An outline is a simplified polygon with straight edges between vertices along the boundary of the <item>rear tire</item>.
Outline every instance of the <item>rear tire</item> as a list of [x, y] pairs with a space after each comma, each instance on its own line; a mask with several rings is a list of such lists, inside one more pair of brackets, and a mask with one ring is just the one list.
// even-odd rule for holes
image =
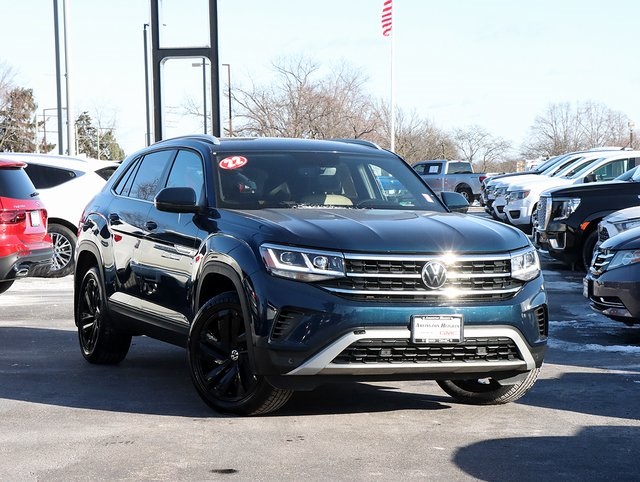
[[71, 230], [64, 226], [59, 224], [50, 224], [48, 231], [52, 238], [54, 252], [53, 259], [53, 263], [48, 271], [42, 273], [42, 276], [52, 278], [64, 277], [72, 273], [74, 266], [75, 245], [77, 241], [77, 237]]
[[14, 282], [14, 280], [7, 280], [3, 281], [0, 281], [0, 294], [4, 293], [5, 292], [11, 287]]
[[75, 308], [75, 320], [78, 331], [79, 342], [83, 356], [89, 362], [95, 364], [116, 364], [124, 360], [130, 347], [132, 337], [118, 332], [113, 329], [112, 322], [107, 311], [105, 290], [97, 268], [94, 266], [86, 272], [81, 282], [77, 298], [77, 304]]
[[474, 198], [473, 193], [470, 188], [466, 187], [460, 187], [462, 188], [457, 188], [456, 191], [464, 197], [470, 205], [474, 202]]
[[448, 394], [460, 402], [475, 405], [490, 405], [505, 404], [519, 399], [529, 391], [537, 380], [539, 374], [540, 368], [535, 368], [529, 372], [523, 380], [513, 385], [502, 385], [493, 378], [461, 380], [451, 380], [437, 381], [438, 385]]
[[265, 414], [276, 410], [285, 404], [292, 395], [291, 391], [278, 389], [272, 386], [262, 376], [254, 374], [248, 354], [249, 343], [238, 295], [234, 292], [227, 292], [219, 295], [208, 301], [198, 312], [191, 327], [188, 342], [188, 359], [192, 380], [201, 398], [215, 410], [245, 415]]

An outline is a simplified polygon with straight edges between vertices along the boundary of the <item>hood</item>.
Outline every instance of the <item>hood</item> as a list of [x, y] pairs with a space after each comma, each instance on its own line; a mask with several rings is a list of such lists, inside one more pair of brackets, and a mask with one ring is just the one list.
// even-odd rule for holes
[[[615, 191], [618, 186], [627, 186], [631, 181], [602, 181], [600, 182], [595, 182], [575, 185], [561, 188], [557, 188], [550, 191], [553, 197], [571, 197], [592, 196], [611, 196], [611, 193]], [[640, 194], [640, 184], [638, 184], [638, 190]]]
[[[522, 175], [511, 177], [513, 176], [506, 177], [502, 179], [498, 179], [494, 182], [490, 182], [488, 183], [497, 187], [502, 186], [509, 186], [515, 184], [521, 184], [529, 182], [533, 182], [539, 180], [541, 177], [541, 175], [527, 173], [522, 173]], [[542, 176], [543, 177], [548, 179], [548, 176]]]
[[640, 205], [623, 209], [616, 211], [609, 215], [605, 217], [603, 221], [611, 223], [623, 222], [628, 220], [640, 218]]
[[527, 182], [521, 183], [514, 183], [509, 186], [509, 191], [530, 190], [536, 192], [540, 192], [547, 189], [572, 184], [573, 180], [561, 177], [557, 177], [537, 176], [537, 179], [533, 179]]
[[258, 243], [268, 242], [355, 252], [400, 253], [440, 253], [446, 251], [473, 253], [493, 253], [519, 249], [529, 245], [528, 239], [521, 231], [506, 225], [474, 216], [455, 213], [439, 213], [419, 211], [380, 210], [370, 209], [268, 209], [256, 211], [226, 211], [225, 217], [239, 228], [254, 233], [253, 240]]
[[631, 250], [640, 249], [640, 227], [637, 227], [613, 236], [600, 245], [600, 249], [627, 250]]

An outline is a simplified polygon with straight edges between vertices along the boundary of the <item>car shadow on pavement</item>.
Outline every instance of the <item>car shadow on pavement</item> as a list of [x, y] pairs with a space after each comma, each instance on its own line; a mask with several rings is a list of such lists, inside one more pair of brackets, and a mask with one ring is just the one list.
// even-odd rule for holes
[[640, 472], [640, 427], [612, 426], [587, 426], [572, 436], [541, 436], [493, 439], [476, 443], [458, 450], [454, 457], [454, 462], [468, 474], [477, 479], [496, 482], [562, 480], [560, 481], [611, 480], [626, 481], [637, 480]]
[[[86, 362], [81, 355], [75, 331], [28, 328], [1, 327], [0, 332], [0, 398], [69, 407], [119, 412], [190, 417], [227, 417], [232, 415], [217, 413], [202, 402], [191, 382], [184, 349], [143, 337], [134, 337], [128, 357], [118, 365], [93, 365]], [[297, 392], [285, 407], [273, 415], [307, 415], [392, 411], [411, 409], [432, 410], [448, 408], [448, 404], [440, 404], [438, 400], [423, 394], [402, 392], [392, 387], [350, 383], [327, 385], [310, 392]]]
[[615, 373], [581, 372], [577, 371], [563, 374], [556, 378], [540, 378], [530, 392], [516, 403], [537, 407], [598, 416], [632, 420], [640, 420], [640, 404], [636, 403], [640, 381], [640, 373], [623, 371]]

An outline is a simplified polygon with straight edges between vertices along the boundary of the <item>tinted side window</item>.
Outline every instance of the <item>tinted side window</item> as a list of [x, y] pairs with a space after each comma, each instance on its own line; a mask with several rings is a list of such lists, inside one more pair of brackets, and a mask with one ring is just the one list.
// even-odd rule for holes
[[12, 198], [13, 199], [33, 199], [36, 197], [30, 197], [36, 190], [29, 178], [21, 168], [4, 168], [0, 170], [0, 197]]
[[424, 174], [425, 168], [425, 166], [423, 165], [416, 165], [418, 166], [413, 166], [415, 171], [419, 174]]
[[140, 166], [137, 171], [129, 192], [129, 196], [143, 200], [152, 201], [159, 188], [162, 175], [170, 160], [174, 155], [176, 151], [159, 151], [146, 155], [142, 160]]
[[36, 188], [41, 189], [51, 188], [62, 184], [78, 176], [74, 171], [66, 169], [42, 165], [28, 164], [25, 169]]
[[627, 171], [630, 166], [629, 159], [620, 159], [608, 163], [598, 168], [594, 171], [595, 176], [598, 181], [606, 181], [611, 180], [618, 176]]
[[203, 172], [203, 164], [199, 155], [192, 151], [181, 150], [176, 157], [167, 180], [166, 187], [190, 187], [194, 189], [198, 204], [201, 199], [204, 185]]

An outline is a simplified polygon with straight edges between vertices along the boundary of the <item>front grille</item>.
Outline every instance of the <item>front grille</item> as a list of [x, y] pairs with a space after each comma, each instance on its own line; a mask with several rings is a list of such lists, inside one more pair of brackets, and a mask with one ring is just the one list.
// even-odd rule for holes
[[[512, 298], [521, 288], [524, 283], [511, 277], [511, 264], [509, 256], [460, 256], [454, 259], [446, 259], [437, 257], [395, 256], [382, 256], [346, 254], [345, 259], [346, 277], [322, 282], [321, 286], [341, 296], [357, 300], [402, 301], [427, 301], [440, 302], [453, 300], [462, 301], [502, 300]], [[445, 283], [442, 287], [435, 289], [428, 288], [422, 276], [422, 271], [426, 263], [436, 260], [446, 265], [447, 274]]]
[[547, 228], [549, 220], [552, 203], [551, 198], [545, 196], [541, 196], [538, 202], [537, 208], [536, 219], [537, 229], [544, 230]]
[[596, 255], [594, 257], [590, 269], [590, 273], [594, 276], [598, 276], [608, 269], [607, 268], [613, 257], [615, 253], [608, 250], [597, 249]]
[[417, 363], [438, 362], [442, 363], [455, 362], [475, 362], [508, 361], [522, 360], [522, 357], [514, 341], [507, 337], [485, 337], [481, 338], [465, 338], [464, 342], [452, 345], [432, 344], [418, 345], [405, 340], [390, 340], [364, 339], [354, 343], [338, 355], [331, 363], [337, 364], [402, 363]]

